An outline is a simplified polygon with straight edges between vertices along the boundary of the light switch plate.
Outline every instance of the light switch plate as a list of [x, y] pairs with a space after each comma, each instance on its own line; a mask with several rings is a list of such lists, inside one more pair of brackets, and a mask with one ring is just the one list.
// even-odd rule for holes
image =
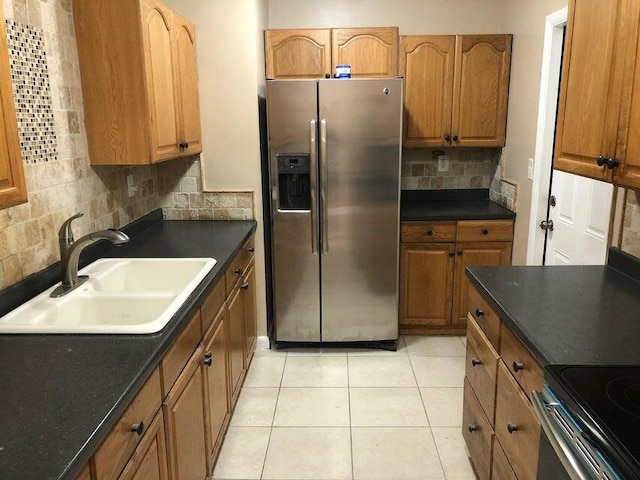
[[449, 157], [446, 155], [439, 155], [438, 158], [438, 172], [444, 172], [449, 171]]
[[529, 157], [528, 162], [527, 177], [529, 180], [533, 180], [534, 172], [534, 159], [530, 158]]
[[137, 188], [134, 184], [133, 177], [133, 175], [127, 175], [126, 180], [127, 178], [127, 189], [128, 197], [130, 197], [134, 196], [137, 190]]

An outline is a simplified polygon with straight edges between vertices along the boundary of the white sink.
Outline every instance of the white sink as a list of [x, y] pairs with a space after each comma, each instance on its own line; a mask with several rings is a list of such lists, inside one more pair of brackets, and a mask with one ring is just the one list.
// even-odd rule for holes
[[217, 262], [211, 258], [114, 258], [98, 260], [79, 271], [79, 275], [89, 275], [89, 280], [77, 289], [62, 297], [52, 299], [49, 295], [57, 285], [47, 290], [6, 315], [0, 318], [0, 333], [77, 333], [144, 334], [157, 332], [163, 329], [179, 308]]

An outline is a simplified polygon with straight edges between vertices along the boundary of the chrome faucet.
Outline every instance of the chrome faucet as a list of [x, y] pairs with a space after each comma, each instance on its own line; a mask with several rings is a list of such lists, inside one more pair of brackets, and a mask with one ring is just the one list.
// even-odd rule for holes
[[107, 240], [117, 246], [121, 245], [129, 241], [129, 237], [122, 232], [116, 229], [109, 229], [91, 233], [82, 237], [75, 242], [71, 225], [74, 220], [83, 216], [83, 213], [78, 213], [65, 221], [62, 225], [59, 231], [59, 242], [61, 263], [62, 283], [49, 295], [54, 298], [63, 296], [76, 288], [88, 280], [88, 276], [78, 276], [79, 257], [84, 248], [100, 240]]

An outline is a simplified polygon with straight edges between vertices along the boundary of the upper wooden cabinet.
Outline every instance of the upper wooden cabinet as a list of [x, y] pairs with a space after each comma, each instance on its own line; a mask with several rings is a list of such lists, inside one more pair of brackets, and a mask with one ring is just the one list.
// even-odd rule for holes
[[202, 150], [201, 141], [195, 42], [195, 30], [192, 24], [156, 0], [74, 0], [74, 18], [81, 73], [86, 125], [91, 164], [147, 164], [198, 153]]
[[466, 146], [493, 147], [504, 146], [505, 136], [512, 35], [494, 35], [426, 36], [401, 36], [400, 75], [405, 76], [405, 120], [404, 145], [410, 147], [435, 147]]
[[324, 78], [326, 73], [331, 73], [331, 46], [330, 42], [331, 36], [330, 29], [308, 29], [304, 30], [265, 30], [266, 78]]
[[334, 73], [336, 64], [350, 64], [352, 77], [393, 77], [398, 75], [398, 27], [393, 27], [374, 28], [269, 30], [265, 31], [266, 78], [323, 78]]
[[631, 188], [640, 188], [640, 92], [640, 52], [637, 48], [639, 37], [640, 3], [620, 0], [604, 0], [596, 2], [581, 0], [570, 0], [559, 99], [554, 168], [568, 172], [614, 183]]
[[[6, 40], [6, 32], [3, 27], [0, 31], [0, 209], [26, 202], [27, 197], [22, 158], [18, 133], [17, 122]], [[0, 21], [4, 26], [4, 16], [0, 10]]]

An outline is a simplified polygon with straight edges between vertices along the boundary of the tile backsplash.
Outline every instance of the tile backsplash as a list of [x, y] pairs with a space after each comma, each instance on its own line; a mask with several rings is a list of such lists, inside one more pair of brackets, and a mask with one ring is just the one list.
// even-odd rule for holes
[[[62, 221], [79, 211], [85, 215], [73, 223], [76, 238], [95, 230], [122, 226], [161, 206], [167, 219], [253, 219], [253, 193], [237, 192], [203, 193], [199, 160], [195, 158], [171, 161], [149, 166], [90, 166], [84, 121], [78, 60], [73, 25], [71, 0], [4, 0], [5, 25], [9, 41], [11, 65], [28, 197], [28, 203], [0, 210], [0, 289], [5, 288], [59, 260], [57, 233]], [[129, 197], [126, 178], [133, 175], [135, 190]]]
[[621, 249], [630, 254], [640, 258], [640, 191], [627, 190], [627, 194], [623, 224], [622, 235]]

